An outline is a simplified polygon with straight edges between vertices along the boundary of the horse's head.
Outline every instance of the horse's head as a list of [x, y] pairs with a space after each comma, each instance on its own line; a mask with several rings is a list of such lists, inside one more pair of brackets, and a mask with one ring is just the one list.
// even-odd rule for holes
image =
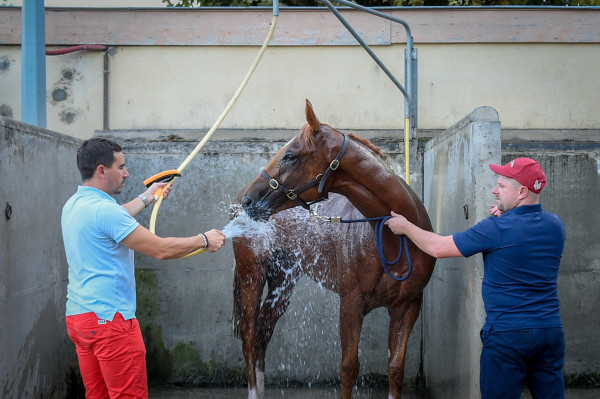
[[326, 125], [320, 123], [313, 110], [311, 103], [306, 99], [306, 116], [307, 124], [302, 127], [298, 135], [281, 148], [261, 173], [247, 188], [243, 195], [242, 202], [243, 208], [250, 217], [256, 220], [266, 220], [273, 214], [292, 207], [300, 205], [306, 208], [313, 202], [318, 201], [327, 197], [327, 188], [325, 184], [328, 175], [338, 167], [332, 160], [341, 156], [339, 149], [342, 135], [335, 135], [339, 140], [327, 140], [329, 133], [335, 130]]

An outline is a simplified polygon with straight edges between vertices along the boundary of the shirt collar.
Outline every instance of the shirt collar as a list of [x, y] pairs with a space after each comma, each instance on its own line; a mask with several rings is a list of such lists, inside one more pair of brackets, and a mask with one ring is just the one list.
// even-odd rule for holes
[[111, 201], [116, 202], [116, 200], [111, 196], [107, 193], [101, 190], [94, 187], [88, 186], [79, 185], [78, 188], [77, 193], [81, 195], [87, 196], [88, 195], [98, 195], [104, 197], [102, 198], [113, 200]]
[[536, 204], [528, 205], [522, 205], [512, 209], [510, 211], [506, 211], [509, 212], [517, 214], [521, 214], [533, 212], [538, 212], [542, 211], [542, 207], [540, 203]]

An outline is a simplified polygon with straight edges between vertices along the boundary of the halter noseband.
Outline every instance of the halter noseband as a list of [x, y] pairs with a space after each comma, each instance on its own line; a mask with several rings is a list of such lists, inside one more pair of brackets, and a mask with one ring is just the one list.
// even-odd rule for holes
[[[288, 198], [297, 202], [304, 208], [310, 211], [310, 206], [315, 203], [322, 201], [328, 198], [328, 192], [325, 187], [325, 183], [331, 172], [337, 170], [340, 164], [340, 161], [348, 146], [349, 140], [347, 135], [343, 132], [344, 140], [342, 146], [335, 159], [332, 161], [324, 172], [318, 175], [311, 181], [294, 189], [289, 189], [267, 174], [265, 170], [261, 170], [261, 174], [268, 182], [271, 189], [283, 191]], [[318, 184], [318, 192], [324, 196], [322, 198], [311, 202], [307, 202], [298, 197], [299, 194], [311, 188]]]

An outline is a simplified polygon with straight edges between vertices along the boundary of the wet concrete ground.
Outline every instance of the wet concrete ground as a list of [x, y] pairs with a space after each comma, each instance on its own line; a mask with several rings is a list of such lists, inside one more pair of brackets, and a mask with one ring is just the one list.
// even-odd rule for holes
[[[238, 387], [236, 388], [150, 388], [149, 399], [247, 399], [247, 388]], [[284, 388], [280, 389], [272, 388], [267, 388], [265, 397], [269, 399], [283, 398], [292, 399], [338, 399], [340, 394], [340, 388], [331, 388]], [[569, 388], [566, 392], [566, 399], [600, 399], [600, 388]], [[353, 396], [353, 399], [387, 399], [387, 390], [384, 388], [359, 388]], [[403, 391], [402, 399], [430, 399], [427, 395], [416, 391], [413, 387], [405, 387]], [[525, 391], [521, 399], [531, 399], [531, 395]]]
[[[247, 399], [248, 393], [246, 388], [239, 387], [237, 388], [160, 388], [150, 389], [149, 395], [149, 399], [190, 399], [194, 398], [203, 399]], [[339, 399], [341, 390], [335, 387], [325, 388], [266, 388], [265, 398], [270, 399], [284, 398], [289, 399]], [[359, 388], [353, 396], [353, 399], [367, 399], [376, 398], [387, 399], [387, 389], [383, 388]], [[413, 388], [408, 387], [403, 390], [403, 399], [425, 399], [429, 397], [423, 395], [419, 396]]]

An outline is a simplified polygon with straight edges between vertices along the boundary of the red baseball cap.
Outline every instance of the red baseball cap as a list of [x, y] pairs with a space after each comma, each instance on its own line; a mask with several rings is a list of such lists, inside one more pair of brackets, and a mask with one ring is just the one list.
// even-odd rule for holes
[[489, 164], [490, 168], [496, 173], [508, 177], [513, 178], [537, 194], [546, 186], [546, 176], [538, 162], [529, 158], [517, 158], [503, 166], [493, 164]]

